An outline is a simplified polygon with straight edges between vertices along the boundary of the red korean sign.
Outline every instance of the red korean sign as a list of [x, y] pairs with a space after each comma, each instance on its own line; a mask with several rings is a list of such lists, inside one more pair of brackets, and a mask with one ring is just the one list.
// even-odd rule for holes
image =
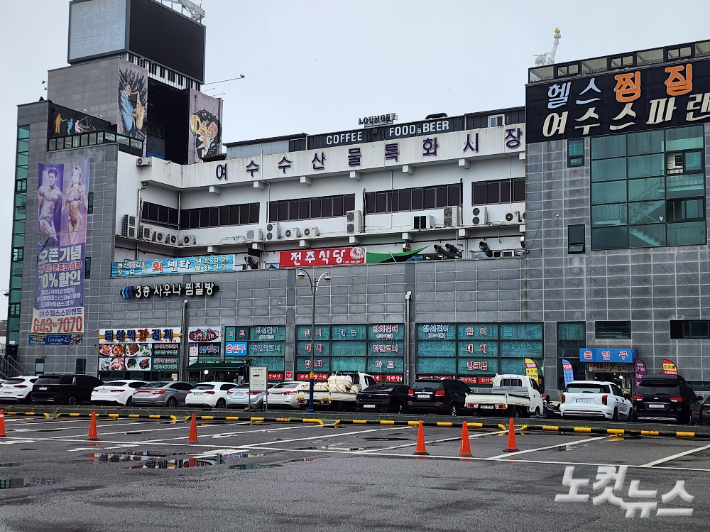
[[268, 373], [267, 378], [270, 381], [279, 381], [283, 380], [283, 373]]
[[284, 251], [280, 251], [279, 266], [281, 268], [308, 267], [342, 265], [364, 264], [366, 256], [365, 247], [345, 247], [343, 248], [335, 248], [311, 250]]
[[[314, 380], [319, 381], [327, 381], [328, 379], [328, 374], [326, 373], [315, 373], [314, 376]], [[301, 374], [297, 374], [296, 379], [297, 380], [302, 381], [306, 381], [310, 380], [310, 374], [308, 373], [303, 373]]]
[[467, 384], [492, 385], [493, 381], [493, 377], [461, 377], [459, 380]]
[[285, 374], [285, 379], [288, 380], [293, 380], [293, 372], [291, 371], [286, 371]]
[[396, 383], [400, 383], [404, 381], [401, 375], [385, 375], [373, 374], [372, 376], [375, 381], [379, 382]]

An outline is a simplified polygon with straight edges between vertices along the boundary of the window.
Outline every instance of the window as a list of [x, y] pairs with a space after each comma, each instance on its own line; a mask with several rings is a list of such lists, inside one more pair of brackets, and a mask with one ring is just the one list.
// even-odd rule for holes
[[94, 192], [89, 192], [88, 195], [87, 201], [88, 205], [87, 210], [87, 214], [92, 214], [93, 212], [94, 196]]
[[[225, 226], [245, 225], [258, 223], [260, 203], [231, 205], [183, 210], [179, 212], [181, 229], [192, 229]], [[178, 213], [176, 209], [160, 207], [156, 217], [163, 221], [158, 225], [167, 225], [171, 227], [177, 227]], [[276, 216], [278, 204], [273, 202], [270, 206], [270, 214]], [[154, 221], [150, 223], [159, 223]]]
[[567, 141], [568, 155], [568, 167], [575, 167], [584, 166], [584, 146], [585, 142], [584, 139], [571, 139]]
[[694, 221], [704, 219], [704, 198], [694, 198], [692, 199], [680, 199], [668, 200], [667, 205], [667, 219], [668, 223]]
[[607, 58], [601, 58], [599, 59], [594, 59], [582, 61], [582, 74], [588, 74], [598, 72], [607, 71]]
[[90, 279], [91, 271], [91, 257], [85, 257], [85, 279]]
[[[305, 220], [344, 216], [346, 211], [354, 210], [355, 204], [355, 194], [314, 198], [306, 198], [271, 202], [269, 206], [269, 222], [280, 221]], [[258, 223], [258, 210], [249, 209], [249, 217], [250, 223]], [[370, 208], [375, 208], [371, 204]]]
[[521, 202], [525, 201], [525, 181], [522, 177], [517, 179], [496, 181], [478, 182], [472, 183], [472, 205], [500, 204], [502, 203]]
[[676, 48], [667, 50], [667, 56], [668, 60], [680, 59], [681, 58], [691, 57], [692, 49], [688, 46], [689, 47]]
[[631, 339], [631, 321], [597, 321], [595, 324], [595, 337], [598, 339]]
[[[177, 223], [178, 213], [177, 209], [156, 204], [149, 202], [143, 202], [143, 205], [141, 215], [141, 221], [160, 226], [177, 228]], [[89, 193], [91, 210], [93, 211], [93, 193]]]
[[[378, 192], [365, 193], [365, 211], [369, 214], [404, 212], [447, 207], [448, 206], [461, 206], [461, 183], [443, 186]], [[352, 197], [353, 202], [350, 208], [346, 207], [346, 211], [354, 209], [354, 196], [345, 196], [344, 200], [347, 204], [348, 198]]]
[[40, 375], [44, 373], [44, 359], [42, 358], [38, 358], [40, 359], [35, 359], [35, 373], [36, 375]]
[[656, 49], [637, 53], [637, 66], [647, 65], [659, 63], [663, 62], [664, 57], [663, 54], [663, 49]]
[[670, 339], [676, 339], [710, 338], [710, 320], [670, 320]]
[[568, 225], [568, 254], [580, 254], [585, 252], [585, 224], [579, 225]]
[[84, 358], [77, 358], [76, 361], [76, 367], [75, 365], [76, 370], [75, 373], [78, 374], [85, 374], [86, 368], [86, 359]]
[[492, 115], [488, 117], [488, 126], [490, 127], [494, 127], [503, 126], [504, 124], [504, 116], [503, 114], [500, 114], [496, 115]]
[[586, 324], [583, 322], [562, 322], [557, 324], [557, 340], [558, 378], [557, 389], [564, 389], [564, 375], [562, 365], [562, 360], [566, 360], [572, 364], [574, 380], [585, 380], [585, 364], [579, 361], [579, 349], [586, 346]]

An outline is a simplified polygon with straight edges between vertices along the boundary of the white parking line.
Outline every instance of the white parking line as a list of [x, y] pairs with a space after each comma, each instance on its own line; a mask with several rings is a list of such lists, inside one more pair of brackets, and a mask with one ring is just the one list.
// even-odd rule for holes
[[561, 447], [568, 447], [592, 441], [603, 440], [608, 439], [608, 436], [600, 436], [598, 437], [588, 438], [581, 440], [577, 440], [570, 442], [564, 443], [532, 449], [507, 453], [487, 458], [487, 460], [496, 460], [505, 459], [513, 456], [540, 451], [553, 449]]
[[692, 449], [679, 453], [657, 460], [644, 464], [639, 467], [652, 467], [665, 462], [671, 461], [678, 458], [701, 451], [708, 449], [710, 445], [706, 445], [701, 447]]

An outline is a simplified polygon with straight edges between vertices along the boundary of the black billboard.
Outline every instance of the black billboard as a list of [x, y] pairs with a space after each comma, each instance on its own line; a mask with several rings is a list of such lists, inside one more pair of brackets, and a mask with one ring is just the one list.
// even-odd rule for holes
[[175, 11], [152, 0], [131, 0], [129, 8], [129, 35], [128, 50], [134, 53], [199, 81], [204, 82], [205, 26]]
[[55, 104], [50, 100], [48, 122], [48, 137], [60, 137], [96, 131], [115, 131], [115, 126], [112, 126], [110, 122], [90, 115], [84, 112], [75, 110]]
[[669, 65], [665, 64], [656, 67], [640, 68], [575, 78], [559, 79], [543, 83], [532, 84], [526, 87], [526, 134], [528, 144], [547, 141], [622, 133], [652, 129], [691, 125], [710, 121], [710, 59]]

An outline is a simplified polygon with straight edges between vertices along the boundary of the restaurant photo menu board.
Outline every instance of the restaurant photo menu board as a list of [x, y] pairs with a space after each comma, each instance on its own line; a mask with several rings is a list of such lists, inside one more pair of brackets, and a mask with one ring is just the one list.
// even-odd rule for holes
[[105, 329], [100, 330], [99, 338], [98, 367], [100, 372], [146, 372], [155, 371], [176, 372], [179, 366], [180, 328], [161, 328]]

